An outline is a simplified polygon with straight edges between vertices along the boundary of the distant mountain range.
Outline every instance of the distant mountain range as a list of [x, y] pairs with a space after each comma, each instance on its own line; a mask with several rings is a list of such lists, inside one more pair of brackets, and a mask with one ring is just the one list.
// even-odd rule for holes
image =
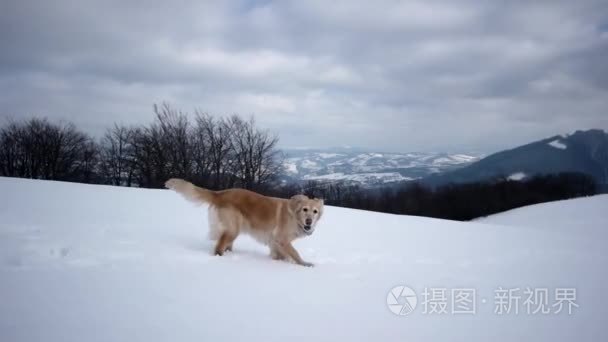
[[303, 182], [308, 181], [343, 182], [371, 187], [416, 180], [428, 185], [435, 186], [450, 183], [468, 183], [503, 177], [514, 180], [523, 180], [535, 175], [565, 172], [581, 172], [592, 176], [600, 186], [605, 187], [608, 183], [608, 135], [604, 130], [593, 129], [585, 131], [578, 131], [569, 135], [558, 135], [484, 157], [481, 153], [440, 153], [426, 152], [386, 153], [362, 151], [348, 148], [339, 148], [323, 150], [302, 149], [298, 150], [286, 150], [285, 168], [287, 181]]
[[599, 185], [608, 185], [608, 134], [602, 130], [594, 129], [585, 131], [577, 131], [570, 135], [558, 135], [518, 147], [493, 154], [462, 168], [426, 177], [423, 182], [430, 185], [440, 185], [448, 183], [467, 183], [499, 177], [504, 177], [515, 180], [521, 180], [534, 175], [567, 172], [581, 172], [592, 176]]
[[453, 170], [479, 160], [480, 154], [464, 153], [460, 154], [411, 152], [407, 153], [391, 153], [369, 152], [348, 148], [336, 148], [323, 150], [302, 149], [298, 150], [286, 150], [285, 169], [289, 181], [304, 181], [343, 182], [367, 186], [375, 186], [424, 178], [432, 174]]

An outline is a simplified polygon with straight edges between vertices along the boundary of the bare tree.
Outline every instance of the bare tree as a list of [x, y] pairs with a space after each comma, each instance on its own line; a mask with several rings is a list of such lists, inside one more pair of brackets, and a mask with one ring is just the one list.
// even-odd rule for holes
[[0, 175], [8, 176], [92, 182], [102, 182], [108, 184], [159, 188], [170, 177], [186, 178], [208, 187], [218, 189], [239, 186], [250, 189], [267, 190], [282, 170], [282, 156], [276, 147], [278, 138], [267, 131], [257, 128], [254, 119], [244, 120], [236, 115], [226, 118], [217, 118], [199, 111], [195, 112], [193, 124], [189, 120], [188, 115], [166, 104], [154, 105], [155, 120], [150, 124], [132, 128], [116, 125], [106, 131], [98, 145], [89, 136], [79, 131], [71, 124], [53, 124], [43, 119], [34, 119], [20, 123], [11, 123], [0, 129]]
[[246, 121], [236, 115], [233, 115], [229, 120], [229, 125], [231, 132], [231, 140], [233, 164], [233, 172], [238, 181], [238, 185], [248, 189], [252, 189], [267, 185], [276, 179], [277, 175], [282, 172], [282, 156], [276, 147], [278, 141], [278, 137], [270, 134], [268, 131], [256, 129], [254, 118]]
[[100, 170], [103, 176], [109, 184], [130, 186], [132, 185], [134, 169], [133, 168], [133, 163], [131, 159], [133, 146], [131, 146], [133, 130], [127, 127], [116, 124], [111, 128], [107, 130], [100, 143]]
[[161, 187], [169, 176], [173, 177], [190, 178], [194, 169], [194, 155], [193, 151], [194, 137], [186, 114], [172, 109], [167, 103], [160, 106], [154, 105], [155, 120], [150, 126], [133, 129], [129, 137], [130, 145], [130, 157], [133, 173], [137, 180], [139, 186], [148, 187]]
[[99, 176], [99, 157], [100, 153], [99, 146], [95, 141], [91, 139], [87, 139], [87, 142], [84, 144], [81, 157], [77, 163], [78, 175], [77, 181], [87, 183], [98, 183], [102, 181]]
[[166, 172], [174, 176], [185, 178], [190, 178], [193, 168], [193, 135], [191, 134], [190, 125], [186, 114], [172, 108], [165, 103], [160, 106], [154, 105], [154, 111], [156, 116], [156, 120], [151, 126], [149, 130], [155, 140], [154, 142], [157, 149], [157, 153], [166, 155], [164, 157], [166, 164]]
[[0, 129], [0, 175], [12, 177], [25, 177], [22, 171], [22, 167], [24, 160], [23, 149], [20, 143], [22, 138], [23, 128], [14, 122], [10, 122], [7, 126]]
[[211, 162], [209, 150], [210, 150], [210, 140], [207, 134], [207, 128], [206, 128], [208, 119], [211, 119], [211, 116], [203, 112], [195, 111], [195, 123], [192, 130], [192, 155], [193, 161], [192, 180], [198, 184], [209, 187], [211, 174]]
[[204, 183], [212, 188], [217, 189], [228, 187], [233, 183], [232, 164], [233, 161], [231, 157], [233, 149], [231, 138], [231, 128], [227, 121], [223, 119], [216, 119], [206, 113], [196, 112], [196, 144], [199, 152], [196, 156], [196, 162], [199, 166], [199, 168], [205, 170], [213, 180]]
[[97, 146], [89, 136], [77, 130], [72, 123], [53, 124], [44, 119], [35, 118], [25, 122], [17, 123], [11, 123], [0, 131], [0, 140], [1, 158], [0, 171], [2, 175], [27, 178], [78, 181], [92, 181], [96, 168]]

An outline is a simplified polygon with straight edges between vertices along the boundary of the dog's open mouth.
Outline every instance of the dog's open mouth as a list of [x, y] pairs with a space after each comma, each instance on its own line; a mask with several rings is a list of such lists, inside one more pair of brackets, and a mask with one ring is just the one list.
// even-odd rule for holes
[[313, 231], [311, 225], [299, 225], [303, 232], [308, 235], [311, 235]]

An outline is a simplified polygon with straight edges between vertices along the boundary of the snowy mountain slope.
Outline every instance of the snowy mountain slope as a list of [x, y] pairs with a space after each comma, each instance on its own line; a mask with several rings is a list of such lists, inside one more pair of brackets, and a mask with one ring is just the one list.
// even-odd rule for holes
[[596, 234], [602, 234], [607, 228], [608, 195], [597, 195], [597, 196], [567, 200], [557, 201], [528, 206], [493, 215], [483, 218], [477, 219], [475, 222], [512, 226], [538, 228], [545, 229], [549, 231], [570, 231], [575, 230], [579, 233], [588, 233], [597, 230]]
[[451, 170], [467, 165], [478, 160], [480, 156], [476, 155], [423, 152], [390, 153], [365, 152], [347, 149], [325, 150], [301, 150], [285, 150], [287, 157], [284, 162], [286, 173], [291, 180], [304, 181], [312, 180], [327, 181], [343, 181], [366, 186], [382, 185], [388, 183], [417, 179], [434, 173]]
[[480, 160], [461, 168], [440, 174], [432, 174], [422, 180], [426, 184], [435, 186], [450, 183], [466, 183], [482, 181], [498, 177], [504, 177], [518, 173], [530, 177], [541, 174], [552, 174], [566, 172], [576, 172], [586, 174], [594, 178], [598, 185], [605, 186], [608, 182], [608, 133], [598, 128], [585, 131], [577, 131], [570, 135], [558, 135], [492, 154]]
[[[314, 236], [294, 243], [305, 259], [317, 265], [311, 269], [268, 259], [266, 248], [243, 236], [235, 242], [235, 252], [222, 257], [210, 256], [212, 243], [206, 239], [206, 212], [166, 190], [149, 190], [0, 178], [0, 341], [118, 341], [299, 340], [303, 341], [368, 340], [544, 341], [605, 340], [608, 334], [604, 328], [608, 295], [604, 289], [608, 233], [595, 224], [607, 225], [608, 213], [594, 210], [595, 221], [577, 227], [578, 207], [592, 201], [596, 207], [607, 206], [607, 196], [565, 202], [557, 209], [571, 208], [571, 229], [544, 230], [525, 227], [478, 223], [464, 223], [417, 217], [399, 216], [328, 207]], [[578, 306], [572, 313], [526, 315], [522, 306], [518, 315], [494, 313], [496, 288], [576, 288]], [[470, 287], [476, 290], [476, 313], [468, 315], [424, 313], [423, 290], [430, 287], [450, 290]], [[387, 306], [387, 294], [395, 285], [407, 285], [417, 293], [418, 307], [406, 317], [393, 314]], [[539, 214], [529, 213], [537, 219], [543, 215], [547, 228], [561, 219], [552, 210], [541, 205]]]

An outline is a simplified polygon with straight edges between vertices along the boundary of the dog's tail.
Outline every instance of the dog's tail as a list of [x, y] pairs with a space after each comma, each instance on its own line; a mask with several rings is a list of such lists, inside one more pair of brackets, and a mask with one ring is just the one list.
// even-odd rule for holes
[[165, 183], [165, 187], [174, 191], [180, 194], [185, 198], [190, 201], [197, 203], [202, 203], [215, 204], [217, 193], [213, 191], [198, 187], [189, 182], [182, 179], [172, 178]]

